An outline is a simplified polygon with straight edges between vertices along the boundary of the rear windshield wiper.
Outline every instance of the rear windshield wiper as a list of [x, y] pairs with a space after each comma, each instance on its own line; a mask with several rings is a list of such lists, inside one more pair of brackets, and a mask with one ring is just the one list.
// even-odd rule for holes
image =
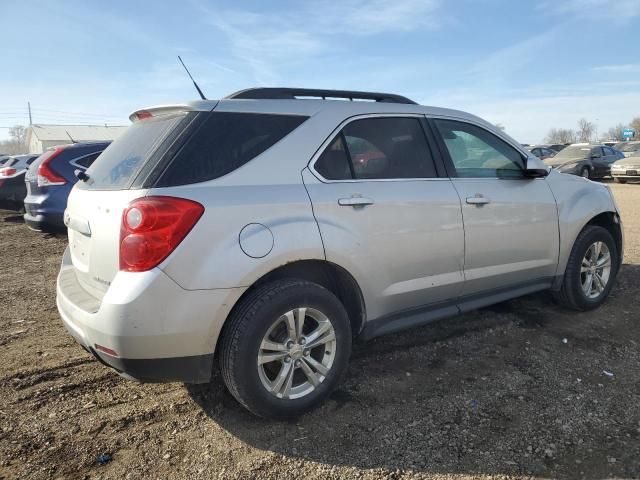
[[74, 175], [80, 180], [84, 182], [86, 182], [90, 180], [90, 179], [89, 175], [85, 173], [86, 172], [80, 169], [76, 169], [74, 172]]

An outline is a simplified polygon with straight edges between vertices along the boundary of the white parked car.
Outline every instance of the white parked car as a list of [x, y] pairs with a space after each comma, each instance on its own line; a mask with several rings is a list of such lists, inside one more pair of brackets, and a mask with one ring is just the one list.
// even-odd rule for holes
[[64, 218], [70, 235], [57, 283], [57, 304], [65, 326], [81, 345], [121, 374], [145, 381], [209, 382], [214, 362], [219, 362], [227, 388], [250, 412], [267, 417], [297, 416], [324, 400], [345, 372], [354, 339], [378, 336], [548, 288], [564, 304], [580, 311], [597, 307], [607, 298], [621, 263], [623, 240], [619, 214], [607, 186], [553, 171], [495, 126], [467, 113], [418, 105], [402, 96], [375, 93], [295, 89], [250, 89], [222, 99], [135, 111], [130, 128], [106, 149], [71, 192]]

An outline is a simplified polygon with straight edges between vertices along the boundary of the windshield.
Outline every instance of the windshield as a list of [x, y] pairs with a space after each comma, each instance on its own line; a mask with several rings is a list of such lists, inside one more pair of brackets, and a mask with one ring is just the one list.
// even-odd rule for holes
[[623, 152], [634, 152], [638, 150], [640, 150], [640, 142], [622, 142], [615, 145], [614, 148]]
[[580, 159], [587, 158], [590, 156], [592, 148], [589, 146], [579, 146], [569, 146], [560, 151], [552, 160], [555, 162], [561, 160]]

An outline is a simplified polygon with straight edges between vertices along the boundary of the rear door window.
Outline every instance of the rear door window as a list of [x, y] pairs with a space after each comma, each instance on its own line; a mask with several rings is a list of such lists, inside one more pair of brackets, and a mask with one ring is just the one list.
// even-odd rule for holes
[[327, 180], [340, 180], [353, 179], [353, 175], [349, 157], [347, 152], [343, 134], [342, 133], [337, 136], [325, 150], [319, 158], [315, 165], [315, 170]]
[[196, 183], [218, 178], [235, 170], [264, 152], [286, 136], [305, 121], [308, 117], [296, 115], [218, 112], [206, 113], [207, 117], [194, 134], [189, 138], [157, 182], [156, 186], [163, 187]]
[[434, 161], [419, 119], [404, 117], [378, 117], [356, 120], [346, 125], [342, 131], [317, 160], [313, 168], [327, 180], [359, 179], [363, 180], [392, 179], [432, 178], [437, 176]]

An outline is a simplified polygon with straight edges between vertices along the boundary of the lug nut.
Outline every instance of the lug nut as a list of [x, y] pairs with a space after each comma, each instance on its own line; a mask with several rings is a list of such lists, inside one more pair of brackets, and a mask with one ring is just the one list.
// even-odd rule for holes
[[305, 355], [303, 356], [309, 356], [310, 352], [308, 349], [306, 349], [303, 354]]
[[301, 344], [299, 345], [303, 345], [306, 344], [306, 340], [303, 336], [303, 338], [301, 338], [299, 342]]
[[285, 363], [289, 363], [291, 362], [291, 358], [290, 356], [286, 356], [284, 359]]
[[295, 361], [295, 366], [298, 367], [300, 366], [300, 361], [298, 360]]
[[288, 341], [286, 344], [286, 348], [290, 349], [292, 348], [294, 344], [293, 341]]

